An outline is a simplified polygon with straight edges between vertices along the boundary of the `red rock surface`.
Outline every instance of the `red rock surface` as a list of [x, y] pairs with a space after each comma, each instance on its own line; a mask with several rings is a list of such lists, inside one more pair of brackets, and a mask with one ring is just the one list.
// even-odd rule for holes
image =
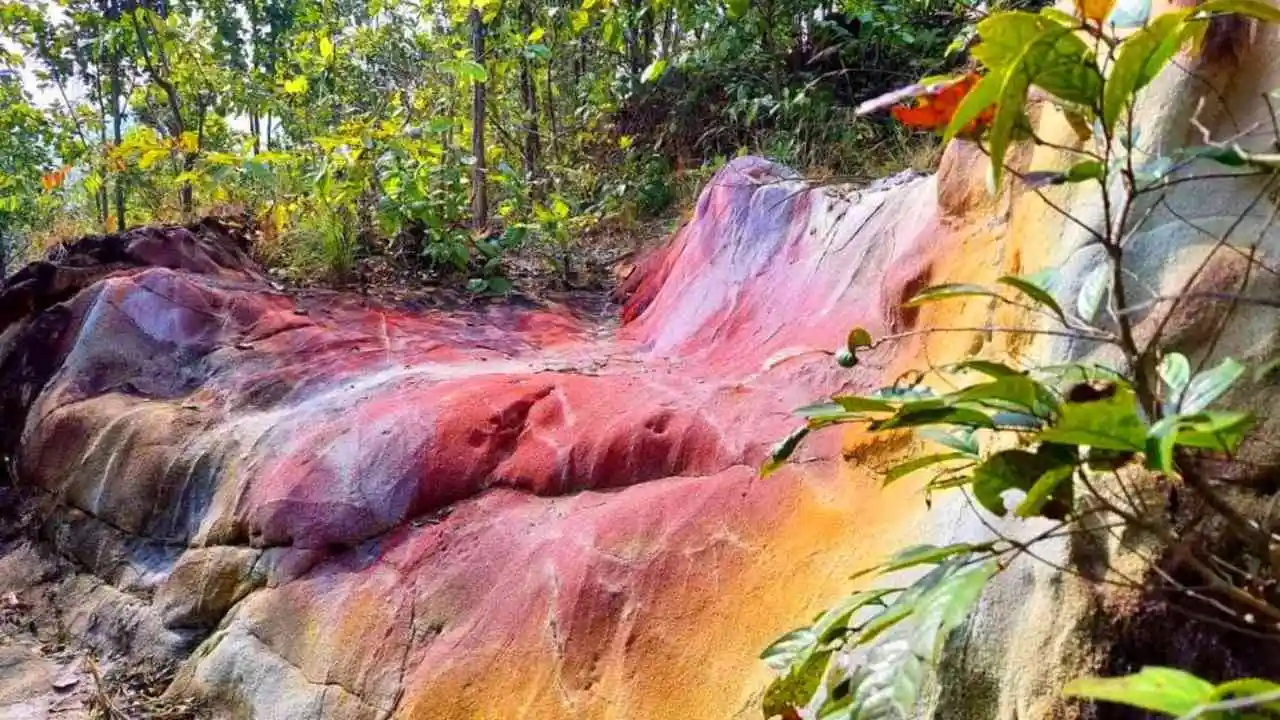
[[225, 229], [215, 225], [89, 239], [15, 278], [0, 294], [0, 374], [8, 451], [15, 454], [21, 483], [63, 497], [62, 546], [129, 602], [115, 643], [132, 653], [187, 658], [177, 686], [261, 717], [641, 718], [754, 716], [750, 695], [762, 685], [754, 657], [766, 640], [837, 591], [853, 557], [874, 556], [905, 530], [891, 500], [869, 501], [839, 459], [839, 437], [818, 438], [780, 477], [761, 482], [754, 469], [793, 424], [789, 410], [845, 386], [880, 385], [891, 358], [873, 356], [854, 373], [837, 368], [827, 354], [855, 324], [883, 333], [915, 321], [889, 311], [921, 284], [940, 248], [932, 178], [852, 198], [805, 187], [779, 167], [749, 157], [730, 164], [702, 196], [692, 220], [628, 281], [620, 331], [561, 306], [461, 308], [448, 312], [412, 312], [344, 296], [299, 300], [271, 288]]

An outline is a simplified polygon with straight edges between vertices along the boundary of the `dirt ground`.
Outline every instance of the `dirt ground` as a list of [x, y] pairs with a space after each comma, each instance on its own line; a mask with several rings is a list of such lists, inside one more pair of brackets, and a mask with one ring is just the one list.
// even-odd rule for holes
[[39, 537], [39, 519], [44, 508], [0, 479], [0, 720], [195, 720], [212, 716], [190, 702], [162, 697], [174, 668], [129, 666], [110, 656], [101, 656], [72, 640], [65, 609], [80, 589], [96, 581], [77, 574], [71, 564], [55, 555]]

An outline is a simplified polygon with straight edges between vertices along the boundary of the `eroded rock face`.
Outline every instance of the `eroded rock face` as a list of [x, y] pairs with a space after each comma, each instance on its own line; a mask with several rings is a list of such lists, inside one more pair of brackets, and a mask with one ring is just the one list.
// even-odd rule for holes
[[[825, 353], [853, 324], [888, 332], [910, 322], [890, 311], [927, 276], [936, 249], [931, 178], [861, 195], [809, 189], [780, 167], [750, 157], [728, 166], [700, 199], [694, 218], [636, 278], [616, 334], [565, 307], [485, 307], [419, 314], [340, 296], [300, 300], [274, 290], [245, 256], [233, 231], [215, 223], [86, 239], [11, 279], [0, 298], [7, 314], [1, 362], [8, 448], [21, 483], [64, 501], [50, 527], [60, 549], [90, 571], [112, 598], [95, 607], [98, 645], [135, 656], [185, 659], [174, 691], [194, 693], [255, 717], [668, 717], [674, 707], [698, 718], [757, 712], [750, 702], [763, 677], [753, 658], [770, 637], [842, 588], [825, 584], [902, 533], [898, 496], [848, 502], [849, 478], [834, 436], [810, 444], [801, 463], [764, 483], [754, 469], [792, 425], [788, 410], [845, 386], [866, 389], [881, 382], [883, 358], [850, 376]], [[830, 543], [853, 532], [864, 541]]]
[[[753, 470], [793, 424], [789, 410], [831, 393], [883, 386], [906, 370], [979, 356], [1056, 360], [1078, 358], [1096, 349], [972, 331], [913, 336], [913, 330], [1024, 325], [1026, 317], [981, 297], [904, 312], [899, 304], [929, 283], [990, 283], [1002, 275], [1059, 269], [1053, 293], [1068, 304], [1097, 263], [1086, 236], [1032, 194], [987, 194], [984, 155], [961, 141], [950, 146], [938, 175], [859, 191], [810, 188], [781, 167], [750, 157], [730, 163], [705, 190], [689, 223], [623, 285], [620, 329], [557, 305], [412, 311], [341, 296], [297, 298], [275, 290], [245, 258], [232, 233], [215, 225], [86, 240], [59, 260], [30, 268], [0, 291], [0, 430], [22, 486], [63, 502], [46, 535], [82, 567], [71, 631], [104, 649], [183, 662], [173, 692], [196, 694], [233, 713], [264, 718], [755, 718], [768, 671], [754, 658], [769, 641], [850, 590], [849, 574], [904, 544], [982, 538], [987, 531], [958, 499], [938, 500], [931, 514], [908, 482], [883, 491], [874, 470], [923, 449], [909, 438], [827, 433], [808, 441], [797, 461], [765, 482]], [[1146, 602], [1030, 564], [1002, 575], [948, 662], [933, 713], [965, 720], [1061, 717], [1060, 686], [1079, 672], [1161, 661], [1247, 668], [1233, 646], [1159, 656], [1150, 638], [1195, 628], [1143, 610]], [[1156, 207], [1150, 231], [1133, 239], [1130, 270], [1153, 296], [1172, 292], [1205, 255], [1206, 242]], [[1169, 343], [1197, 360], [1213, 353], [1257, 361], [1280, 346], [1276, 316], [1242, 310], [1214, 348], [1204, 340], [1222, 321], [1206, 309], [1174, 317]], [[1210, 92], [1195, 80], [1162, 78], [1137, 115], [1153, 145], [1179, 146], [1191, 131], [1179, 109]], [[1257, 178], [1182, 187], [1163, 201], [1203, 227], [1231, 220], [1259, 187]], [[1262, 118], [1255, 74], [1210, 67], [1238, 122]], [[904, 337], [841, 371], [828, 354], [853, 326]], [[1204, 279], [1268, 297], [1280, 291], [1274, 274], [1244, 272], [1228, 257]], [[1248, 451], [1250, 472], [1261, 477], [1276, 465], [1274, 417]], [[1207, 64], [1266, 67], [1271, 34]], [[1098, 221], [1098, 199], [1066, 187], [1052, 198], [1084, 222]], [[1256, 219], [1258, 258], [1275, 268], [1280, 232]], [[1028, 169], [1060, 167], [1062, 156], [1021, 149], [1013, 161]], [[1066, 123], [1044, 114], [1038, 134], [1062, 144], [1075, 142]], [[1273, 406], [1275, 391], [1233, 398], [1240, 406]], [[1131, 562], [1102, 544], [1097, 562]], [[1155, 306], [1137, 317], [1140, 331], [1160, 317]], [[1227, 114], [1207, 122], [1218, 135], [1229, 134]], [[1069, 560], [1077, 549], [1060, 545], [1043, 554]]]

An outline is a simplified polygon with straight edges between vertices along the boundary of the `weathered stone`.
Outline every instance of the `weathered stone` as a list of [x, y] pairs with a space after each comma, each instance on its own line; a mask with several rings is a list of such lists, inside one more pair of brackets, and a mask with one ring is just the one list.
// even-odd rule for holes
[[[23, 486], [63, 505], [46, 534], [93, 577], [67, 582], [72, 630], [101, 648], [184, 660], [172, 692], [202, 694], [232, 712], [265, 717], [646, 718], [751, 716], [768, 673], [754, 658], [768, 641], [850, 589], [849, 574], [903, 543], [985, 538], [988, 532], [960, 500], [939, 500], [931, 514], [907, 482], [882, 492], [873, 470], [919, 449], [908, 437], [818, 434], [778, 476], [760, 481], [753, 469], [794, 425], [787, 411], [824, 395], [883, 386], [908, 369], [973, 357], [1105, 358], [1089, 345], [969, 331], [910, 336], [866, 354], [852, 372], [837, 367], [829, 355], [855, 325], [876, 335], [1027, 322], [1018, 312], [980, 298], [903, 311], [900, 303], [931, 282], [979, 282], [1056, 267], [1055, 293], [1069, 301], [1099, 262], [1082, 231], [1030, 193], [985, 198], [985, 165], [971, 145], [953, 144], [938, 175], [865, 191], [807, 187], [788, 170], [752, 157], [731, 162], [702, 194], [690, 223], [635, 269], [619, 290], [624, 326], [610, 337], [570, 308], [554, 305], [468, 307], [422, 313], [339, 295], [296, 298], [274, 291], [247, 259], [235, 234], [213, 225], [87, 239], [18, 275], [0, 294], [0, 411], [17, 421], [0, 429]], [[933, 712], [951, 718], [1049, 718], [1072, 714], [1056, 692], [1074, 674], [1160, 658], [1226, 670], [1249, 667], [1249, 649], [1211, 638], [1203, 625], [1180, 626], [1201, 644], [1159, 655], [1150, 639], [1177, 627], [1153, 597], [1113, 592], [1100, 579], [1108, 566], [1141, 571], [1144, 556], [1096, 533], [1045, 547], [1045, 555], [1091, 570], [1081, 578], [1028, 562], [1005, 573], [947, 660]], [[1198, 301], [1173, 312], [1165, 340], [1197, 360], [1231, 354], [1252, 361], [1274, 352], [1280, 327], [1256, 306], [1231, 313]], [[1206, 253], [1202, 236], [1157, 207], [1151, 230], [1134, 238], [1129, 268], [1153, 299], [1181, 286]], [[1139, 119], [1171, 147], [1185, 140], [1192, 82], [1161, 78]], [[1169, 207], [1210, 227], [1240, 212], [1255, 180], [1172, 193]], [[1274, 295], [1275, 280], [1228, 256], [1210, 262], [1203, 291], [1249, 281], [1247, 291]], [[1273, 420], [1246, 453], [1243, 477], [1264, 491], [1276, 458]], [[1050, 195], [1083, 223], [1100, 223], [1099, 198], [1071, 187]], [[1238, 117], [1258, 115], [1248, 74], [1220, 72]], [[1013, 159], [1022, 167], [1060, 167], [1063, 154], [1020, 148]], [[1073, 143], [1064, 120], [1041, 108], [1041, 136]], [[1277, 401], [1274, 389], [1246, 391], [1232, 401], [1263, 410]], [[1265, 66], [1260, 49], [1242, 48], [1218, 61]], [[1158, 300], [1136, 321], [1148, 338], [1165, 311]], [[1275, 266], [1277, 233], [1265, 229], [1256, 255]], [[1044, 528], [1000, 523], [1012, 535]]]

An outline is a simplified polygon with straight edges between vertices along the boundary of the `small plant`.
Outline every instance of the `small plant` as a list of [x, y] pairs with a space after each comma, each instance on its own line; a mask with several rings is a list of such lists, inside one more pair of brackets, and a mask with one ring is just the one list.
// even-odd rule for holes
[[566, 287], [570, 285], [574, 276], [572, 252], [574, 248], [574, 238], [597, 219], [590, 214], [575, 214], [565, 198], [557, 195], [550, 198], [550, 205], [535, 204], [533, 210], [533, 222], [528, 226]]
[[[935, 665], [950, 632], [964, 623], [990, 580], [1046, 539], [1068, 537], [1083, 524], [1113, 532], [1123, 528], [1180, 549], [1180, 568], [1198, 576], [1216, 612], [1242, 625], [1280, 634], [1280, 600], [1270, 579], [1277, 558], [1269, 531], [1227, 492], [1225, 481], [1204, 473], [1197, 457], [1235, 453], [1256, 421], [1249, 413], [1219, 409], [1216, 402], [1245, 376], [1246, 368], [1233, 358], [1197, 363], [1160, 345], [1162, 328], [1189, 291], [1156, 301], [1169, 307], [1153, 338], [1140, 344], [1131, 318], [1137, 309], [1123, 264], [1129, 241], [1148, 219], [1136, 209], [1140, 199], [1161, 202], [1167, 189], [1196, 177], [1179, 175], [1195, 160], [1208, 160], [1265, 180], [1260, 200], [1276, 185], [1274, 154], [1252, 154], [1231, 143], [1211, 143], [1143, 163], [1136, 147], [1132, 108], [1137, 96], [1183, 47], [1202, 44], [1211, 18], [1231, 12], [1270, 22], [1280, 21], [1280, 9], [1256, 0], [1212, 0], [1197, 7], [1138, 20], [1126, 38], [1116, 37], [1110, 2], [1082, 3], [1077, 17], [1054, 10], [995, 12], [977, 24], [973, 54], [985, 71], [954, 78], [932, 78], [864, 106], [866, 112], [890, 107], [901, 122], [979, 140], [991, 159], [991, 187], [1000, 188], [1008, 175], [1056, 209], [1044, 187], [1075, 183], [1099, 193], [1104, 216], [1096, 226], [1061, 212], [1106, 252], [1072, 303], [1061, 303], [1049, 292], [1052, 277], [1002, 276], [995, 287], [952, 283], [926, 288], [906, 303], [913, 307], [973, 296], [1019, 308], [1039, 321], [1025, 327], [932, 328], [874, 339], [865, 329], [853, 329], [835, 359], [843, 367], [856, 367], [862, 354], [881, 345], [928, 333], [976, 332], [1069, 338], [1087, 346], [1113, 348], [1124, 361], [1115, 367], [1083, 362], [1025, 368], [982, 358], [910, 373], [891, 386], [865, 395], [841, 395], [797, 411], [806, 423], [778, 445], [762, 472], [773, 472], [789, 458], [810, 432], [856, 422], [875, 432], [914, 431], [939, 449], [885, 470], [886, 485], [920, 471], [932, 474], [924, 492], [961, 491], [974, 513], [1049, 520], [1048, 528], [1029, 540], [1015, 540], [994, 530], [990, 542], [907, 548], [859, 575], [911, 573], [913, 577], [854, 594], [807, 625], [778, 639], [761, 656], [779, 674], [763, 698], [765, 716], [861, 720], [911, 717], [929, 666]], [[1131, 678], [1077, 681], [1066, 689], [1071, 696], [1118, 701], [1183, 717], [1270, 717], [1277, 706], [1276, 686], [1251, 679], [1215, 686], [1174, 670], [1149, 669]], [[1048, 96], [1079, 130], [1081, 148], [1053, 146], [1079, 158], [1064, 171], [1019, 172], [1004, 165], [1010, 145], [1021, 138], [1039, 142], [1024, 108], [1032, 88]], [[1189, 519], [1148, 505], [1151, 490], [1192, 493], [1205, 510]], [[1210, 525], [1225, 527], [1247, 557], [1234, 565], [1202, 540]], [[1225, 248], [1253, 260], [1249, 247], [1236, 247], [1229, 231], [1217, 238], [1209, 257]], [[1233, 310], [1248, 302], [1245, 282], [1218, 297]], [[1166, 576], [1170, 590], [1195, 594]]]

